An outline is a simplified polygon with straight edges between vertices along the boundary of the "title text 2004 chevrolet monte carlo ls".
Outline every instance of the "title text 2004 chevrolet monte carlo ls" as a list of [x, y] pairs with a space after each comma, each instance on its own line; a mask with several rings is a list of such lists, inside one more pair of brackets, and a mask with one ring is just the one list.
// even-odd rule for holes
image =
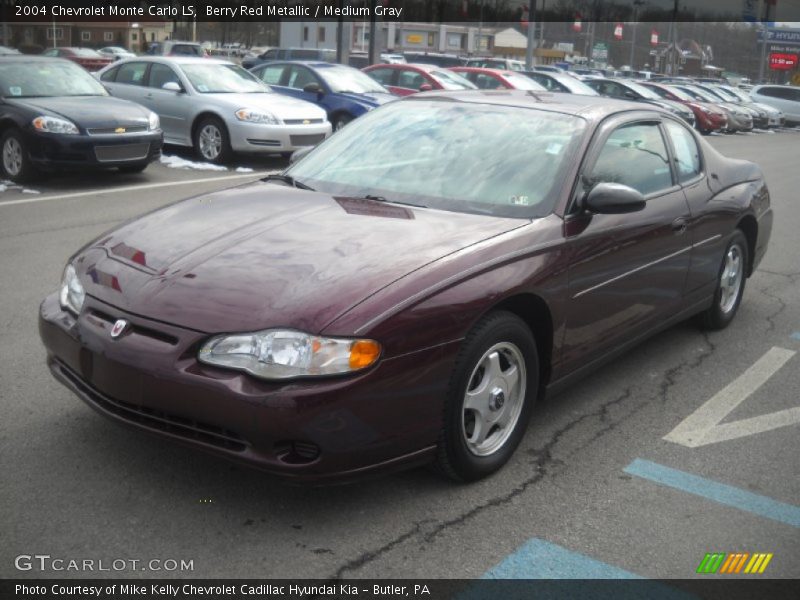
[[498, 470], [509, 458], [522, 437], [535, 400], [664, 327], [697, 314], [707, 327], [722, 328], [734, 318], [748, 277], [765, 254], [773, 220], [766, 183], [757, 165], [721, 156], [676, 117], [642, 105], [586, 96], [514, 91], [429, 93], [390, 103], [357, 120], [299, 160], [283, 176], [179, 202], [121, 226], [79, 250], [65, 269], [61, 290], [41, 305], [40, 329], [53, 375], [94, 408], [111, 418], [300, 480], [349, 479], [370, 471], [427, 463], [458, 480], [474, 480]]

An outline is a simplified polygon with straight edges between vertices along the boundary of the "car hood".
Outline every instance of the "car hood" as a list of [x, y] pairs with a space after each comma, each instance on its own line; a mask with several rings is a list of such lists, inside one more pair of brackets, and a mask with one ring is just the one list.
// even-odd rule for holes
[[179, 202], [121, 226], [81, 250], [72, 260], [88, 294], [130, 313], [203, 332], [251, 331], [272, 327], [288, 327], [314, 333], [373, 294], [422, 267], [479, 242], [529, 223], [525, 220], [421, 209], [369, 200], [338, 197], [291, 188], [283, 185], [260, 182]]
[[387, 102], [397, 99], [397, 96], [389, 93], [357, 93], [341, 92], [337, 95], [370, 107], [376, 107], [386, 103]]
[[229, 107], [234, 111], [243, 108], [251, 108], [269, 111], [280, 119], [327, 119], [327, 113], [321, 108], [312, 103], [286, 95], [275, 93], [238, 93], [234, 94], [203, 94], [202, 96], [208, 99], [212, 98], [216, 103]]
[[115, 97], [98, 96], [96, 97], [64, 97], [30, 98], [16, 100], [6, 98], [7, 102], [21, 106], [40, 110], [44, 113], [64, 117], [73, 122], [81, 128], [110, 128], [147, 125], [150, 111], [144, 107], [135, 103]]

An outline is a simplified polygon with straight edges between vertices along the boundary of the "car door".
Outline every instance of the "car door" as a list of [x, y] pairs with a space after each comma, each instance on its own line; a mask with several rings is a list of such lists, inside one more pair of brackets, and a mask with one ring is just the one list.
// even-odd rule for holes
[[[313, 71], [304, 65], [298, 64], [290, 64], [283, 75], [280, 88], [282, 92], [295, 97], [315, 104], [323, 108], [330, 113], [332, 98], [327, 87], [321, 79], [315, 75]], [[321, 98], [318, 93], [304, 91], [305, 86], [314, 83], [323, 91]]]
[[[692, 243], [687, 224], [690, 214], [685, 195], [677, 182], [661, 119], [652, 115], [638, 118], [622, 117], [609, 121], [599, 130], [580, 175], [572, 207], [565, 219], [565, 237], [570, 253], [569, 283], [562, 362], [569, 371], [598, 359], [615, 347], [655, 327], [681, 308]], [[596, 183], [615, 182], [633, 187], [644, 195], [646, 203], [642, 210], [625, 214], [594, 214], [580, 208], [580, 200]]]
[[[153, 62], [150, 67], [143, 104], [159, 115], [165, 139], [174, 143], [184, 144], [191, 143], [191, 127], [193, 112], [191, 108], [192, 102], [178, 73], [169, 65]], [[164, 89], [164, 85], [170, 83], [178, 84], [182, 91]]]
[[114, 80], [102, 78], [104, 84], [113, 96], [118, 97], [135, 102], [146, 105], [145, 98], [147, 91], [145, 87], [147, 71], [149, 67], [149, 63], [142, 61], [135, 61], [122, 64], [115, 72]]

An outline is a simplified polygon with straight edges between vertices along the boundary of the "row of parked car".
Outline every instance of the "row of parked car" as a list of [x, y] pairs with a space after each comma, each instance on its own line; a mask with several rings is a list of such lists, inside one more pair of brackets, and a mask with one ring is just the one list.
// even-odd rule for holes
[[279, 153], [286, 156], [299, 149], [313, 146], [364, 113], [399, 96], [434, 90], [488, 90], [507, 89], [606, 96], [660, 106], [680, 116], [704, 133], [715, 131], [744, 131], [757, 127], [773, 127], [800, 120], [800, 110], [785, 115], [767, 103], [762, 103], [729, 86], [592, 78], [583, 80], [556, 70], [515, 71], [473, 66], [442, 67], [426, 64], [381, 64], [359, 69], [331, 62], [278, 60], [257, 64], [248, 71], [235, 63], [188, 55], [126, 57], [108, 64], [93, 75], [55, 54], [36, 57], [0, 56], [0, 93], [2, 100], [0, 151], [5, 176], [17, 182], [32, 178], [36, 170], [87, 165], [139, 172], [159, 156], [162, 143], [191, 147], [203, 161], [226, 163], [237, 153]]

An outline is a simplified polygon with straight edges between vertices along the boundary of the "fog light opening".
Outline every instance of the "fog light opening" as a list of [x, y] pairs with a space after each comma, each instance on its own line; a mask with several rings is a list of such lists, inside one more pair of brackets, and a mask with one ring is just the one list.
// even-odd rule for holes
[[314, 462], [319, 456], [321, 452], [320, 448], [315, 444], [306, 441], [292, 440], [287, 440], [276, 443], [274, 447], [274, 452], [277, 458], [282, 462], [288, 464], [308, 464]]

